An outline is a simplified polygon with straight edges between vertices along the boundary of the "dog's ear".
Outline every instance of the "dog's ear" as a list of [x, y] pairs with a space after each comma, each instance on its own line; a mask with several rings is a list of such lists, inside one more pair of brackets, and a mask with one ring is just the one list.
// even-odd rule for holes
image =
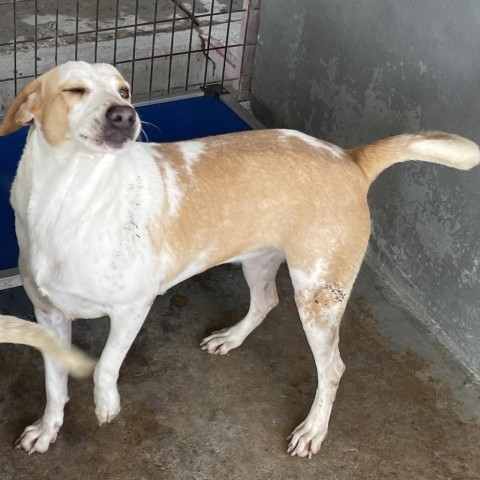
[[24, 125], [32, 123], [34, 116], [34, 112], [41, 106], [41, 82], [39, 78], [37, 78], [28, 83], [17, 95], [8, 108], [5, 114], [2, 125], [0, 127], [0, 137], [12, 133], [20, 128]]

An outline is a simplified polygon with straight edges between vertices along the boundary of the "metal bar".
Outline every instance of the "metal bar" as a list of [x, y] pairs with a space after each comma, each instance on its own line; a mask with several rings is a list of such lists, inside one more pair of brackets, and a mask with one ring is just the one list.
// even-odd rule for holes
[[56, 3], [55, 27], [55, 51], [54, 62], [56, 66], [58, 63], [58, 40], [59, 20], [59, 0], [57, 0]]
[[[156, 59], [165, 58], [169, 58], [171, 54], [174, 56], [185, 55], [186, 52], [177, 52], [172, 54], [168, 53], [168, 54], [155, 55], [154, 58]], [[211, 47], [210, 50], [211, 51], [223, 50], [225, 46], [221, 46], [217, 47]], [[147, 61], [151, 59], [149, 55], [148, 57], [141, 57], [136, 59], [136, 61]], [[191, 53], [202, 53], [205, 51], [202, 49], [198, 49], [196, 50], [192, 50]], [[125, 60], [117, 62], [117, 64], [131, 63], [131, 60]], [[244, 46], [242, 44], [234, 44], [229, 47], [231, 48], [240, 47]], [[251, 43], [246, 46], [255, 45], [255, 43]]]
[[[5, 1], [0, 1], [0, 6], [7, 5], [8, 5], [12, 4], [12, 0], [7, 0]], [[18, 3], [30, 3], [28, 2], [32, 0], [18, 0], [17, 4]]]
[[266, 127], [258, 120], [250, 112], [240, 105], [238, 101], [231, 95], [226, 94], [219, 97], [222, 102], [227, 105], [230, 109], [253, 129], [265, 129]]
[[176, 0], [174, 0], [174, 8], [173, 17], [172, 28], [171, 43], [170, 48], [169, 67], [168, 74], [167, 93], [170, 93], [171, 81], [172, 66], [173, 56], [174, 41], [175, 31], [176, 17], [176, 13], [177, 5]]
[[[154, 59], [168, 58], [171, 54], [164, 54], [162, 55], [154, 55]], [[149, 61], [153, 57], [147, 56], [149, 57], [145, 57], [137, 58], [136, 61]], [[8, 78], [0, 79], [0, 83], [8, 81], [12, 81], [16, 78], [12, 77]], [[210, 48], [210, 51], [222, 50], [225, 47], [222, 46], [218, 47], [214, 47]], [[117, 65], [122, 64], [131, 63], [131, 60], [124, 60], [117, 62]], [[202, 53], [205, 51], [202, 49], [198, 49], [196, 50], [192, 50], [191, 53]], [[244, 44], [234, 44], [229, 47], [231, 48], [242, 47]], [[178, 52], [173, 54], [173, 56], [184, 55], [186, 52]], [[34, 78], [35, 77], [32, 75], [22, 77], [22, 79]], [[253, 46], [256, 44], [252, 42], [247, 44], [246, 46]]]
[[95, 39], [94, 58], [94, 63], [98, 62], [97, 61], [98, 53], [98, 39], [99, 13], [99, 0], [96, 0], [96, 13], [95, 32]]
[[[106, 27], [104, 28], [99, 28], [97, 33], [103, 33], [108, 32], [115, 31], [115, 27]], [[140, 27], [153, 26], [155, 22], [150, 22], [137, 23], [137, 28]], [[55, 40], [55, 36], [46, 36], [38, 38], [38, 41], [44, 41]], [[118, 30], [129, 29], [133, 28], [136, 25], [132, 24], [133, 25], [125, 25], [116, 27]], [[17, 40], [17, 45], [23, 44], [27, 44], [33, 41], [25, 38], [24, 40]], [[97, 30], [87, 30], [81, 32], [81, 35], [95, 34]], [[157, 26], [163, 24], [167, 23], [171, 23], [171, 20], [160, 20], [156, 22]], [[68, 34], [59, 35], [58, 38], [63, 39], [68, 38], [75, 35], [67, 33]], [[12, 41], [7, 41], [9, 42], [0, 43], [0, 47], [12, 45]], [[209, 14], [202, 14], [197, 16], [196, 15], [196, 19], [212, 16]], [[233, 10], [232, 15], [236, 13], [241, 13], [245, 11], [242, 9], [240, 10]], [[222, 13], [214, 13], [213, 18], [224, 14]], [[75, 0], [77, 1], [77, 14], [79, 9], [79, 0]], [[187, 20], [187, 18], [182, 18], [179, 20]], [[77, 16], [77, 24], [78, 22], [78, 14]]]
[[17, 83], [17, 45], [16, 41], [17, 37], [16, 28], [16, 0], [13, 0], [13, 32], [14, 36], [13, 43], [14, 53], [13, 51], [14, 58], [13, 56], [14, 62], [14, 67], [13, 71], [14, 75], [14, 94], [16, 97], [18, 88]]
[[238, 77], [238, 86], [237, 95], [240, 90], [242, 86], [242, 79], [244, 62], [245, 52], [247, 44], [247, 40], [249, 28], [251, 5], [251, 0], [248, 1], [247, 14], [244, 36], [242, 44], [242, 53], [241, 58], [240, 69]]
[[116, 15], [115, 19], [114, 38], [114, 55], [113, 62], [114, 66], [117, 65], [116, 54], [117, 56], [117, 38], [118, 30], [119, 10], [119, 1], [121, 0], [116, 0]]
[[76, 0], [76, 14], [75, 33], [75, 60], [79, 59], [78, 58], [78, 43], [79, 23], [79, 0]]
[[135, 72], [136, 50], [136, 46], [137, 30], [138, 18], [139, 0], [136, 0], [135, 17], [134, 29], [133, 44], [132, 68], [131, 85], [131, 90], [133, 96], [134, 88], [134, 76]]
[[18, 268], [9, 269], [0, 271], [0, 290], [21, 286], [22, 282], [19, 272]]
[[215, 0], [210, 0], [212, 1], [211, 6], [210, 15], [209, 30], [207, 42], [206, 57], [206, 61], [204, 75], [204, 81], [203, 83], [205, 86], [207, 77], [208, 69], [208, 64], [210, 48], [211, 35], [213, 20], [213, 15]]
[[200, 90], [192, 92], [184, 93], [185, 92], [170, 94], [171, 95], [166, 95], [161, 98], [153, 100], [138, 102], [133, 103], [134, 108], [143, 106], [156, 104], [179, 100], [183, 100], [185, 99], [202, 97], [204, 96], [204, 92]]
[[34, 24], [34, 33], [35, 37], [34, 38], [34, 75], [35, 79], [37, 77], [38, 69], [37, 59], [38, 49], [38, 42], [37, 38], [38, 34], [38, 4], [37, 0], [35, 0], [34, 4], [35, 12], [34, 19], [35, 17]]
[[150, 69], [149, 91], [149, 95], [151, 98], [152, 94], [153, 77], [154, 65], [155, 46], [156, 34], [157, 13], [158, 11], [158, 0], [155, 1], [154, 18], [153, 30], [152, 47], [152, 51]]
[[227, 24], [226, 40], [225, 41], [224, 59], [222, 71], [221, 84], [223, 87], [225, 77], [225, 73], [227, 60], [228, 45], [230, 29], [231, 20], [232, 12], [233, 0], [230, 0], [229, 8], [229, 12]]
[[195, 16], [196, 0], [193, 0], [192, 7], [192, 14], [190, 17], [191, 22], [190, 23], [190, 31], [189, 44], [188, 51], [187, 64], [186, 79], [185, 90], [188, 90], [189, 78], [190, 65], [191, 57], [191, 52], [193, 36], [193, 28], [195, 21]]

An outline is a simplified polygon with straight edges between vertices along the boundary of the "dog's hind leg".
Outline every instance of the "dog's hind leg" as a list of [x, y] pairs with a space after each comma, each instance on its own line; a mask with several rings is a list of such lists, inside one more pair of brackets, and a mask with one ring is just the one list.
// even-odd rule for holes
[[245, 260], [242, 263], [243, 271], [248, 285], [250, 289], [250, 306], [247, 315], [239, 322], [232, 327], [215, 332], [208, 336], [202, 341], [201, 346], [202, 350], [212, 354], [216, 354], [225, 355], [231, 350], [241, 345], [245, 339], [263, 320], [271, 309], [273, 309], [278, 303], [278, 297], [275, 283], [275, 279], [278, 269], [284, 258], [283, 254], [277, 251], [273, 251], [268, 253]]
[[341, 319], [358, 269], [354, 268], [351, 275], [340, 274], [339, 276], [332, 272], [327, 264], [320, 260], [306, 271], [295, 268], [288, 262], [295, 291], [295, 299], [304, 330], [314, 358], [317, 371], [318, 383], [315, 397], [308, 416], [294, 431], [290, 437], [288, 453], [304, 457], [318, 452], [327, 433], [329, 419], [339, 382], [345, 368], [339, 353], [339, 330]]
[[[16, 447], [22, 449], [30, 454], [36, 452], [43, 453], [47, 451], [51, 443], [55, 442], [59, 430], [63, 423], [64, 407], [68, 400], [68, 370], [45, 356], [44, 358], [45, 366], [46, 396], [47, 402], [43, 417], [30, 426], [26, 427], [23, 433], [16, 443]], [[64, 344], [71, 345], [71, 320], [66, 318], [61, 312], [50, 306], [42, 305], [42, 308], [36, 307], [35, 312], [38, 323], [50, 329]]]

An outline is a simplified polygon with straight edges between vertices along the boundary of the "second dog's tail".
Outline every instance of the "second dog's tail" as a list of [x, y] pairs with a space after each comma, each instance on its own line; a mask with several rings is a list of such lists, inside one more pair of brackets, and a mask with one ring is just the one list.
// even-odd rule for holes
[[391, 137], [351, 149], [348, 152], [364, 173], [371, 184], [383, 170], [396, 163], [411, 160], [417, 160], [441, 164], [459, 169], [467, 170], [479, 164], [480, 152], [477, 144], [463, 137], [441, 132], [425, 132], [418, 134], [407, 134]]
[[95, 361], [78, 349], [74, 347], [70, 348], [66, 346], [52, 333], [41, 325], [14, 317], [0, 315], [0, 342], [5, 343], [11, 343], [27, 345], [38, 349], [45, 355], [56, 361], [68, 369], [70, 374], [74, 376], [81, 377], [87, 376], [94, 369]]

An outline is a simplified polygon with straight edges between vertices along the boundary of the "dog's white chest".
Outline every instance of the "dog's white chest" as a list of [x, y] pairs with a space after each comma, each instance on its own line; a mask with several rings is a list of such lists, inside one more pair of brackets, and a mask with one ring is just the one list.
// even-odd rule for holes
[[[159, 283], [162, 269], [158, 257], [153, 251], [146, 226], [153, 209], [151, 177], [139, 173], [134, 163], [123, 162], [121, 158], [105, 157], [104, 164], [66, 165], [62, 170], [46, 169], [35, 173], [29, 197], [25, 199], [25, 189], [28, 184], [28, 172], [19, 170], [12, 192], [12, 200], [17, 216], [17, 234], [19, 238], [22, 273], [30, 278], [40, 293], [67, 315], [74, 317], [92, 317], [107, 314], [111, 308], [148, 295], [154, 295]], [[158, 189], [156, 193], [159, 203], [161, 199]]]

